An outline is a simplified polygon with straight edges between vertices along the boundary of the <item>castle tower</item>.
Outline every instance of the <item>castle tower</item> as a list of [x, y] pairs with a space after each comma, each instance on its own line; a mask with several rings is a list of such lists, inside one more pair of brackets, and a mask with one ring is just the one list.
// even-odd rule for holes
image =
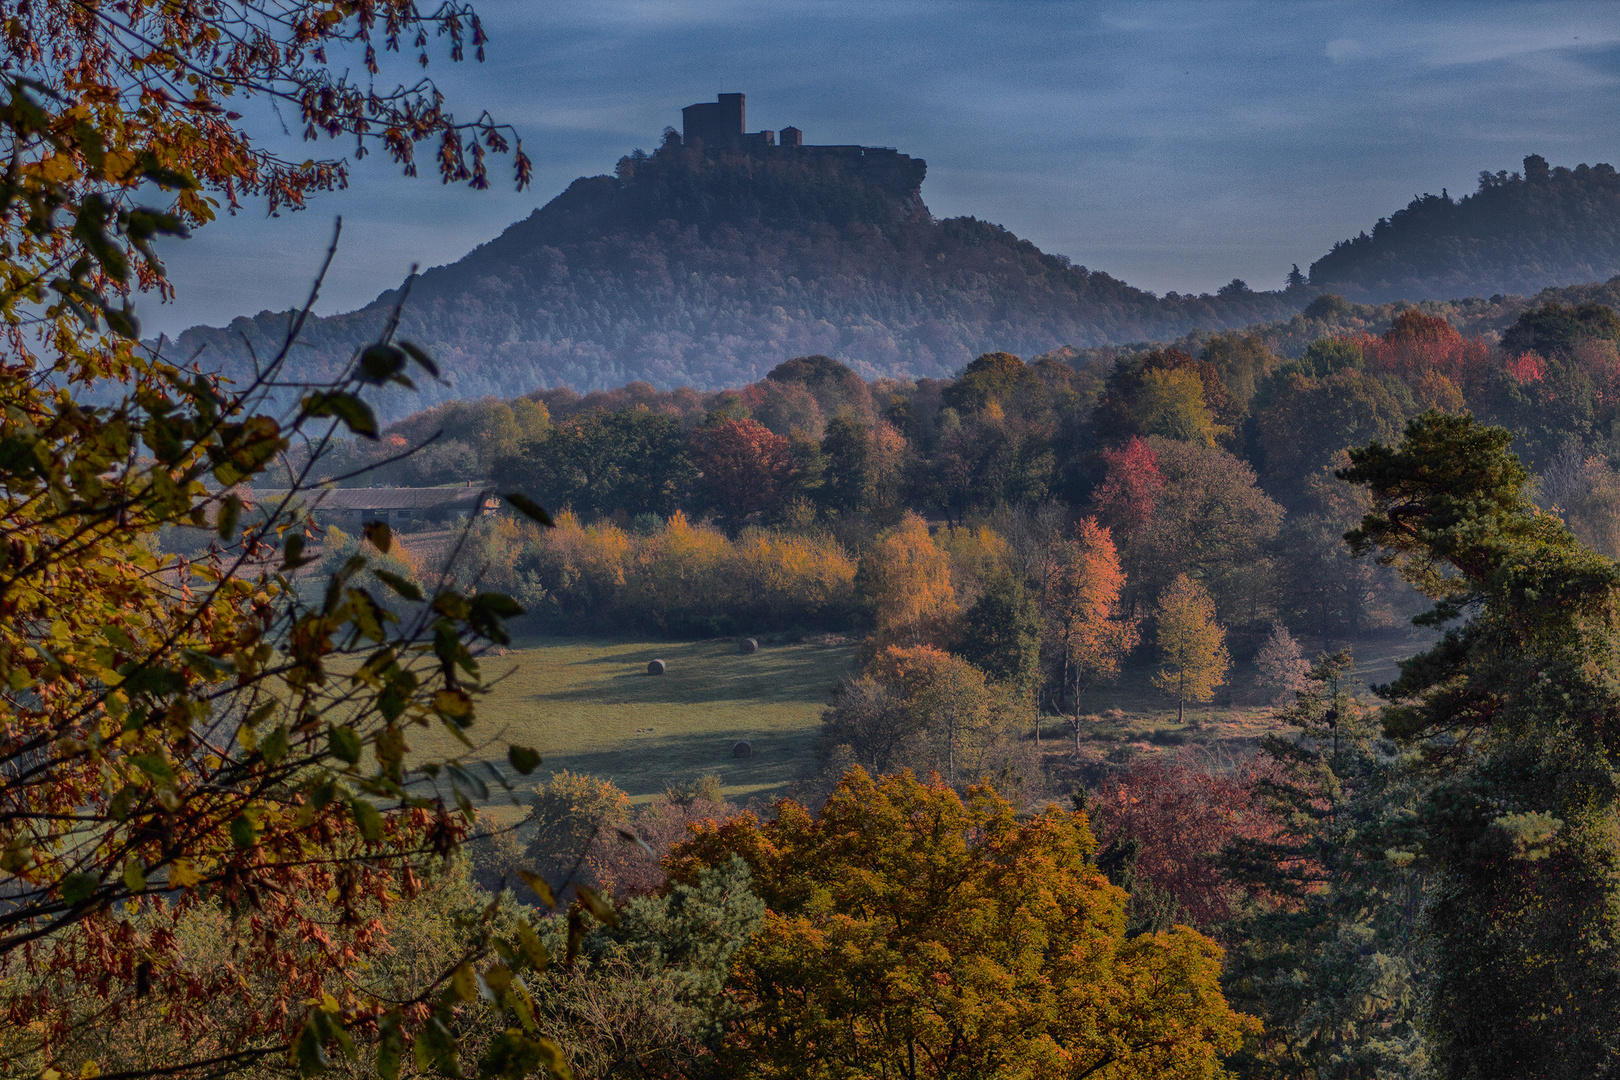
[[717, 149], [734, 147], [742, 143], [745, 130], [745, 95], [741, 93], [719, 94], [716, 102], [696, 104], [683, 108], [683, 144], [690, 147], [700, 141], [706, 148]]
[[792, 125], [781, 129], [778, 134], [778, 145], [785, 147], [803, 147], [803, 131]]

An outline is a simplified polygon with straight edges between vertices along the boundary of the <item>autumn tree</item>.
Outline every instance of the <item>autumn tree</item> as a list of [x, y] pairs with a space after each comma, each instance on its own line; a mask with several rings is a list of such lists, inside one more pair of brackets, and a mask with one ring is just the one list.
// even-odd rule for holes
[[948, 556], [935, 543], [923, 518], [909, 512], [896, 527], [884, 533], [862, 557], [856, 572], [856, 591], [871, 607], [879, 636], [889, 640], [905, 640], [914, 645], [943, 631], [942, 621], [957, 610]]
[[852, 413], [845, 412], [829, 422], [821, 441], [821, 449], [825, 465], [824, 479], [819, 495], [826, 508], [838, 514], [861, 514], [892, 508], [897, 501], [906, 445], [904, 438], [886, 421], [865, 424]]
[[610, 413], [594, 411], [558, 423], [540, 438], [524, 442], [518, 451], [496, 461], [492, 472], [497, 484], [532, 492], [552, 506], [567, 508], [588, 519], [615, 513], [668, 515], [687, 502], [697, 478], [687, 441], [677, 418], [633, 406]]
[[1229, 844], [1240, 838], [1257, 840], [1271, 836], [1274, 826], [1251, 790], [1254, 772], [1247, 768], [1226, 773], [1200, 769], [1186, 763], [1144, 756], [1106, 779], [1086, 801], [1100, 843], [1113, 845], [1132, 840], [1139, 846], [1132, 863], [1134, 881], [1147, 884], [1169, 899], [1180, 920], [1206, 932], [1216, 933], [1243, 907], [1241, 890], [1223, 870], [1222, 857]]
[[689, 435], [693, 464], [701, 478], [700, 484], [705, 504], [715, 509], [728, 528], [735, 532], [752, 513], [772, 511], [779, 506], [791, 487], [796, 466], [788, 439], [775, 434], [754, 419], [727, 420], [698, 427]]
[[1306, 687], [1311, 665], [1304, 658], [1298, 643], [1281, 623], [1274, 625], [1271, 634], [1262, 645], [1255, 659], [1264, 683], [1271, 688], [1274, 703], [1290, 702], [1294, 694]]
[[1258, 598], [1269, 588], [1266, 545], [1276, 534], [1284, 515], [1283, 509], [1259, 488], [1252, 468], [1223, 449], [1154, 437], [1146, 440], [1163, 483], [1149, 518], [1120, 539], [1122, 562], [1130, 579], [1126, 600], [1133, 607], [1167, 587], [1178, 573], [1199, 577], [1227, 615], [1258, 615]]
[[1054, 704], [1072, 728], [1078, 754], [1081, 729], [1081, 700], [1084, 691], [1093, 684], [1117, 677], [1123, 661], [1140, 640], [1136, 621], [1122, 617], [1118, 602], [1125, 580], [1110, 533], [1089, 517], [1076, 524], [1073, 536], [1059, 541], [1050, 567], [1042, 599], [1045, 621], [1049, 676], [1054, 686]]
[[1099, 520], [1113, 531], [1127, 536], [1151, 520], [1158, 499], [1165, 486], [1165, 478], [1159, 470], [1157, 458], [1152, 448], [1141, 438], [1133, 437], [1120, 447], [1102, 451], [1101, 458], [1104, 471], [1102, 481], [1092, 494]]
[[786, 801], [769, 823], [748, 816], [701, 829], [671, 860], [672, 879], [682, 882], [740, 855], [768, 909], [760, 932], [737, 954], [728, 991], [737, 1008], [718, 1055], [722, 1069], [738, 1077], [906, 1076], [943, 1078], [994, 1075], [1213, 1078], [1252, 1024], [1226, 1006], [1218, 987], [1220, 949], [1190, 928], [1125, 938], [1124, 893], [1107, 883], [1091, 862], [1097, 850], [1084, 815], [1052, 808], [1025, 818], [986, 788], [974, 789], [965, 800], [944, 784], [924, 785], [908, 774], [877, 780], [852, 769], [818, 814]]
[[841, 682], [833, 691], [829, 705], [822, 713], [821, 736], [824, 756], [831, 759], [843, 748], [847, 748], [850, 756], [875, 776], [896, 772], [905, 766], [924, 727], [926, 717], [908, 707], [902, 687], [868, 674]]
[[988, 754], [1006, 725], [1008, 711], [1004, 695], [986, 681], [985, 673], [960, 657], [929, 645], [910, 647], [890, 646], [878, 654], [868, 668], [868, 674], [885, 687], [899, 707], [901, 731], [915, 732], [918, 738], [904, 762], [921, 773], [938, 772], [950, 785], [982, 781]]
[[1222, 685], [1231, 662], [1225, 643], [1225, 630], [1216, 619], [1214, 603], [1203, 586], [1185, 575], [1179, 575], [1161, 596], [1156, 614], [1160, 669], [1152, 678], [1154, 686], [1178, 700], [1178, 723], [1184, 721], [1185, 701], [1206, 702], [1213, 698], [1215, 689]]
[[[0, 617], [0, 1004], [7, 1062], [39, 1075], [215, 1075], [281, 1061], [309, 1073], [371, 1041], [386, 1074], [413, 1041], [426, 1062], [450, 1069], [458, 1052], [447, 1026], [496, 932], [486, 925], [474, 952], [386, 996], [350, 976], [389, 947], [370, 916], [381, 905], [417, 894], [425, 862], [453, 852], [490, 785], [468, 771], [484, 647], [508, 640], [503, 621], [521, 610], [506, 596], [416, 584], [393, 572], [363, 578], [371, 557], [358, 552], [313, 593], [292, 587], [315, 530], [296, 505], [312, 476], [295, 468], [286, 502], [248, 508], [241, 489], [298, 442], [308, 463], [340, 436], [376, 440], [375, 399], [439, 374], [431, 357], [385, 333], [317, 384], [296, 383], [285, 370], [316, 296], [294, 313], [285, 339], [233, 385], [137, 345], [136, 292], [170, 293], [154, 246], [254, 197], [285, 210], [346, 182], [345, 161], [264, 150], [240, 113], [278, 107], [311, 138], [352, 138], [356, 156], [380, 148], [413, 173], [416, 145], [431, 139], [442, 179], [487, 185], [486, 154], [509, 148], [508, 134], [488, 117], [458, 123], [428, 80], [388, 89], [380, 54], [444, 36], [454, 59], [486, 39], [472, 11], [452, 4], [425, 16], [406, 3], [351, 7], [227, 2], [200, 6], [31, 4], [9, 11], [0, 48], [7, 60], [0, 124], [10, 166], [0, 189], [0, 301], [6, 355], [0, 375]], [[162, 1014], [174, 1049], [160, 1060], [98, 1061], [75, 1036], [82, 1022], [110, 1025], [141, 1009]], [[232, 948], [262, 981], [248, 984], [230, 967], [199, 974], [185, 965], [174, 925], [195, 914], [229, 917]], [[487, 1069], [561, 1067], [556, 1050], [519, 1026], [493, 1043]], [[406, 760], [412, 731], [438, 727], [469, 743], [467, 757]], [[157, 538], [178, 526], [210, 530], [215, 540], [192, 558], [165, 554]], [[538, 952], [514, 952], [507, 973], [539, 966]], [[538, 755], [514, 746], [507, 765], [532, 771]], [[368, 549], [386, 555], [392, 538], [373, 526]], [[230, 1002], [231, 1024], [195, 1002]], [[85, 986], [96, 1007], [61, 992], [63, 985]], [[527, 183], [528, 161], [517, 153], [517, 182]]]
[[1241, 405], [1235, 405], [1214, 365], [1176, 348], [1155, 350], [1142, 357], [1120, 360], [1097, 404], [1093, 420], [1098, 435], [1113, 445], [1135, 436], [1167, 435], [1173, 438], [1217, 438], [1230, 431], [1234, 423], [1241, 418]]

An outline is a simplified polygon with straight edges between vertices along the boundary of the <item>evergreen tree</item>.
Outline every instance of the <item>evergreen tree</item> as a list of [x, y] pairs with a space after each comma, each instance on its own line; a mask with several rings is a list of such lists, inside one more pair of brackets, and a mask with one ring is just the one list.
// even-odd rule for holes
[[1291, 729], [1262, 738], [1263, 769], [1253, 791], [1278, 827], [1272, 835], [1235, 840], [1222, 858], [1230, 879], [1256, 898], [1228, 930], [1232, 945], [1225, 980], [1231, 1000], [1265, 1021], [1265, 1036], [1250, 1043], [1234, 1063], [1240, 1075], [1348, 1080], [1421, 1076], [1429, 1049], [1419, 1030], [1421, 971], [1415, 915], [1424, 894], [1425, 875], [1406, 858], [1386, 857], [1398, 824], [1409, 819], [1417, 796], [1392, 743], [1382, 737], [1374, 714], [1345, 688], [1352, 669], [1349, 652], [1324, 656], [1310, 673], [1308, 689], [1279, 718]]
[[1373, 445], [1351, 452], [1352, 466], [1341, 475], [1370, 489], [1374, 509], [1348, 538], [1359, 553], [1376, 549], [1436, 603], [1419, 622], [1448, 628], [1430, 651], [1403, 664], [1400, 678], [1380, 691], [1389, 701], [1383, 712], [1385, 732], [1420, 754], [1427, 787], [1404, 836], [1391, 839], [1387, 858], [1430, 869], [1434, 882], [1424, 921], [1431, 961], [1426, 1020], [1441, 1076], [1582, 1078], [1612, 1072], [1620, 1047], [1620, 815], [1620, 653], [1616, 649], [1620, 566], [1583, 548], [1557, 516], [1540, 513], [1528, 497], [1528, 474], [1508, 448], [1509, 432], [1432, 411], [1411, 422], [1400, 446]]

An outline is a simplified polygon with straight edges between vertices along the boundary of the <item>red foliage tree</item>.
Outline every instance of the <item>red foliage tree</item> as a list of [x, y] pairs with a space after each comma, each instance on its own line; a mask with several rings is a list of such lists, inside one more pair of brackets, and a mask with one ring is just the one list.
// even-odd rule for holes
[[793, 480], [795, 466], [789, 441], [751, 419], [732, 419], [699, 427], [692, 432], [690, 439], [694, 463], [700, 473], [708, 504], [730, 529], [737, 529], [751, 513], [774, 509], [786, 494]]
[[1151, 519], [1157, 499], [1166, 483], [1158, 467], [1156, 455], [1149, 445], [1140, 437], [1133, 437], [1121, 447], [1101, 452], [1105, 467], [1105, 478], [1094, 494], [1098, 517], [1112, 530], [1128, 534]]
[[1264, 838], [1274, 832], [1274, 825], [1252, 794], [1250, 770], [1228, 775], [1217, 775], [1181, 764], [1150, 757], [1136, 762], [1104, 784], [1089, 806], [1100, 843], [1132, 837], [1143, 845], [1135, 866], [1136, 874], [1171, 895], [1198, 928], [1214, 927], [1231, 917], [1234, 888], [1219, 866], [1218, 855], [1235, 838]]

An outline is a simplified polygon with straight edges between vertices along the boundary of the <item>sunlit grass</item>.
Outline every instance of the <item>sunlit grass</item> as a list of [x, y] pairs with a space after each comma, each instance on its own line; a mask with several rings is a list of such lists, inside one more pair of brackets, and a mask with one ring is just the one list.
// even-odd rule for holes
[[[777, 796], [804, 772], [815, 769], [820, 715], [835, 684], [854, 669], [854, 647], [805, 644], [764, 645], [755, 655], [741, 655], [734, 640], [687, 643], [537, 638], [483, 661], [486, 678], [505, 675], [478, 705], [478, 722], [468, 734], [497, 759], [507, 741], [535, 746], [544, 758], [541, 770], [524, 785], [562, 768], [609, 778], [634, 797], [647, 797], [675, 784], [713, 773], [722, 777], [724, 793], [734, 799]], [[466, 752], [444, 731], [417, 729], [408, 739], [419, 760]], [[752, 743], [752, 758], [733, 758], [733, 745], [741, 739]], [[647, 663], [656, 657], [668, 662], [667, 675], [647, 675]]]

